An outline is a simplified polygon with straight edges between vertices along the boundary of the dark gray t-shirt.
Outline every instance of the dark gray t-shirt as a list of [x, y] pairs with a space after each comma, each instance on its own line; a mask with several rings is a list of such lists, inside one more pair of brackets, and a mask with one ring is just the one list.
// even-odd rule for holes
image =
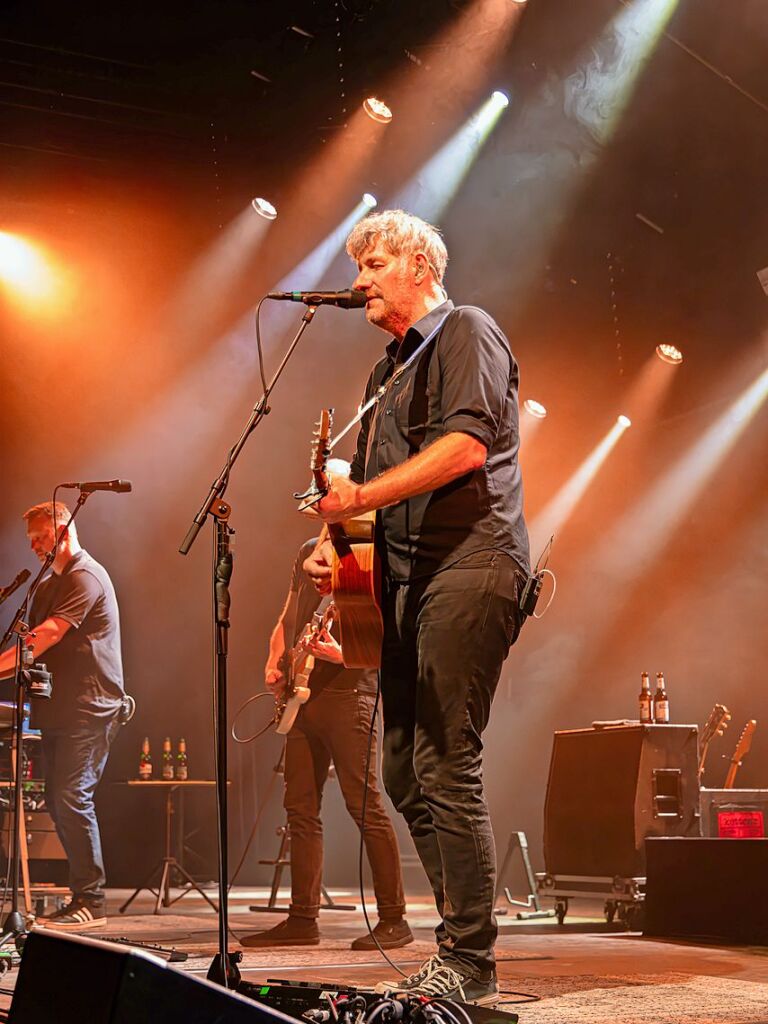
[[119, 613], [115, 591], [107, 571], [82, 549], [71, 560], [60, 575], [53, 573], [44, 579], [35, 594], [30, 615], [32, 629], [50, 617], [62, 618], [72, 626], [61, 640], [40, 657], [53, 674], [53, 694], [51, 700], [33, 700], [33, 724], [40, 728], [66, 728], [85, 718], [113, 716], [119, 708], [124, 690], [121, 650]]

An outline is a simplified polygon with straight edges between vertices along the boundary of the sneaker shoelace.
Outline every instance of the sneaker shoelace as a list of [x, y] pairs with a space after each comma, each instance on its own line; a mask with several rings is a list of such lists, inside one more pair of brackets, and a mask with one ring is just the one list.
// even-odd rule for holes
[[434, 998], [457, 993], [461, 1000], [465, 1002], [465, 995], [462, 985], [463, 979], [461, 975], [441, 961], [435, 965], [417, 985], [411, 993]]
[[418, 970], [400, 981], [398, 985], [405, 989], [421, 983], [425, 979], [432, 976], [436, 970], [443, 966], [443, 962], [437, 954], [434, 954], [425, 961]]

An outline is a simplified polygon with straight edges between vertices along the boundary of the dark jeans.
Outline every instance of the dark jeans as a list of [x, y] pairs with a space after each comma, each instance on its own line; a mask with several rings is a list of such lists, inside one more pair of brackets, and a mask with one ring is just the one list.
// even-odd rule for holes
[[436, 931], [441, 956], [472, 977], [487, 976], [495, 967], [493, 948], [498, 930], [493, 912], [495, 881], [495, 846], [483, 787], [481, 734], [485, 728], [503, 662], [520, 629], [518, 595], [524, 577], [512, 559], [501, 553], [482, 551], [431, 577], [404, 584], [388, 584], [384, 598], [384, 640], [381, 671], [384, 715], [383, 768], [385, 786], [397, 809], [405, 816], [417, 850], [432, 887], [441, 922]]
[[69, 728], [47, 728], [42, 730], [42, 747], [45, 765], [45, 789], [46, 805], [68, 858], [72, 896], [96, 902], [104, 899], [105, 876], [99, 829], [94, 807], [94, 793], [104, 769], [112, 740], [120, 727], [115, 716], [106, 719], [96, 718], [84, 719]]
[[[320, 813], [322, 794], [331, 761], [334, 765], [346, 807], [358, 827], [361, 822], [369, 728], [376, 698], [351, 688], [335, 689], [328, 686], [301, 708], [295, 724], [287, 736], [285, 775], [286, 788], [284, 801], [291, 837], [291, 915], [316, 918], [319, 913], [323, 862], [323, 834]], [[364, 839], [366, 853], [371, 867], [379, 918], [396, 919], [404, 915], [405, 905], [398, 846], [394, 830], [383, 804], [377, 781], [377, 742], [374, 734], [367, 784]]]

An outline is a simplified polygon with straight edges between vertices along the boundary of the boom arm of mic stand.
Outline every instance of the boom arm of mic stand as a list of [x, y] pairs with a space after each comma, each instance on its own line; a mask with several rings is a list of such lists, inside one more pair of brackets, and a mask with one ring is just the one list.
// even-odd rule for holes
[[234, 447], [229, 452], [226, 463], [218, 477], [212, 485], [178, 550], [181, 555], [188, 554], [209, 513], [213, 513], [215, 501], [223, 498], [232, 468], [246, 442], [248, 436], [270, 410], [267, 404], [269, 397], [306, 328], [314, 317], [317, 307], [309, 305], [305, 312], [295, 336], [276, 371], [261, 397], [254, 407], [247, 423]]

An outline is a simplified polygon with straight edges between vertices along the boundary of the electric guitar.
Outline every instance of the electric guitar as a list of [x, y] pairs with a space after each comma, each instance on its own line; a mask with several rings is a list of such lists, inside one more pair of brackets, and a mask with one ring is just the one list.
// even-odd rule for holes
[[752, 738], [757, 726], [756, 720], [750, 720], [746, 724], [738, 741], [736, 748], [732, 757], [723, 788], [728, 789], [733, 788], [737, 772], [747, 754], [751, 748]]
[[[383, 628], [380, 599], [381, 583], [380, 561], [374, 545], [375, 511], [334, 524], [328, 524], [328, 530], [333, 548], [332, 574], [331, 578], [334, 603], [337, 607], [343, 662], [347, 668], [376, 668], [380, 665]], [[306, 511], [329, 492], [327, 464], [331, 449], [332, 409], [323, 409], [315, 431], [310, 465], [314, 483], [307, 493], [294, 496], [302, 501], [298, 511]]]
[[701, 733], [699, 744], [698, 775], [700, 783], [704, 772], [704, 768], [710, 742], [717, 736], [722, 736], [727, 728], [731, 718], [730, 714], [726, 706], [719, 704], [715, 704]]
[[301, 636], [295, 646], [283, 656], [288, 685], [284, 695], [276, 700], [275, 719], [277, 734], [286, 735], [293, 726], [301, 706], [306, 703], [312, 693], [309, 684], [310, 677], [315, 665], [315, 658], [309, 649], [313, 640], [329, 630], [337, 611], [332, 601], [322, 613], [315, 612], [311, 621], [306, 624]]

